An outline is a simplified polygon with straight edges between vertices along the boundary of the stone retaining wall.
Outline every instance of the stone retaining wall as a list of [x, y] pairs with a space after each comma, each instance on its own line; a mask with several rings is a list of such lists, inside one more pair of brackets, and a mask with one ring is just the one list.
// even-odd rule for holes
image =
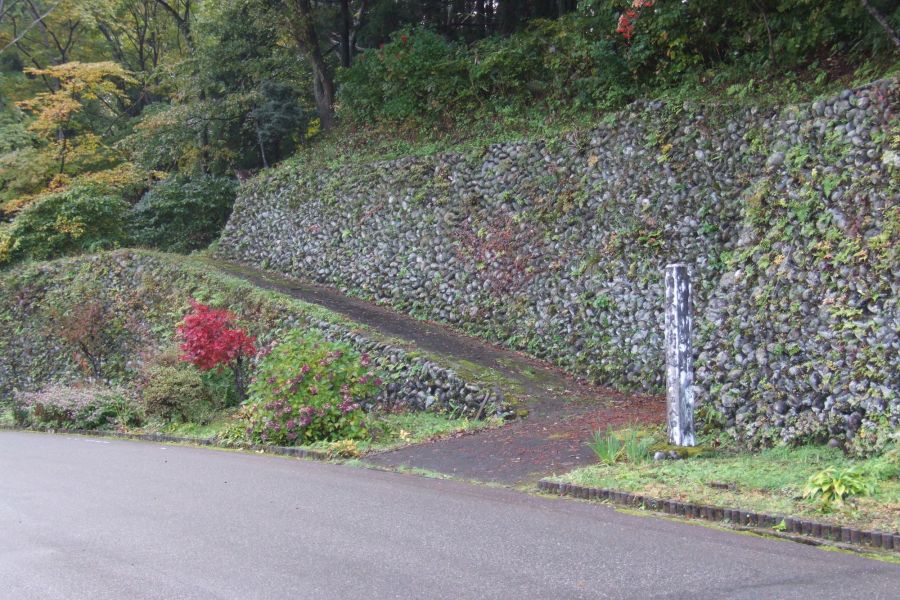
[[570, 371], [622, 389], [663, 390], [663, 266], [671, 261], [688, 263], [694, 280], [696, 389], [701, 421], [729, 428], [739, 436], [757, 442], [811, 438], [855, 438], [857, 444], [880, 444], [900, 417], [897, 312], [900, 148], [896, 81], [890, 79], [801, 106], [723, 114], [724, 110], [643, 102], [610, 117], [594, 129], [552, 140], [497, 144], [467, 154], [451, 153], [309, 171], [293, 166], [270, 171], [243, 187], [218, 249], [221, 256], [332, 285], [425, 318], [438, 320], [556, 363]]

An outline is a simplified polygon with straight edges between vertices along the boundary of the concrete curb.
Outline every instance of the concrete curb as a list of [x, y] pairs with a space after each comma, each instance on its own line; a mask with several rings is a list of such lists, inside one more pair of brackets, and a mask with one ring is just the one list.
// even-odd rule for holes
[[253, 444], [231, 444], [220, 442], [212, 438], [195, 438], [158, 434], [149, 434], [114, 432], [98, 430], [44, 430], [5, 426], [0, 426], [0, 430], [52, 434], [103, 437], [162, 443], [173, 443], [222, 448], [247, 450], [314, 460], [328, 460], [332, 458], [328, 452], [295, 447], [274, 446]]
[[786, 527], [783, 533], [806, 536], [827, 543], [836, 543], [849, 546], [886, 550], [900, 553], [900, 534], [876, 531], [868, 531], [800, 519], [738, 509], [716, 507], [683, 502], [665, 500], [628, 492], [563, 483], [543, 479], [538, 482], [538, 489], [543, 492], [582, 499], [606, 501], [623, 506], [638, 507], [671, 515], [717, 522], [728, 522], [746, 530], [766, 530], [770, 533], [782, 533], [772, 528], [784, 521]]

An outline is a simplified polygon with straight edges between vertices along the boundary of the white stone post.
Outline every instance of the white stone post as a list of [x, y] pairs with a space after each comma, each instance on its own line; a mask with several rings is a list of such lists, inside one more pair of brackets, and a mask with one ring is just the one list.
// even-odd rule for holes
[[692, 325], [691, 306], [691, 287], [687, 266], [682, 264], [670, 264], [665, 267], [665, 284], [666, 292], [665, 323], [667, 412], [669, 443], [679, 446], [695, 446], [694, 425], [693, 370], [691, 336]]

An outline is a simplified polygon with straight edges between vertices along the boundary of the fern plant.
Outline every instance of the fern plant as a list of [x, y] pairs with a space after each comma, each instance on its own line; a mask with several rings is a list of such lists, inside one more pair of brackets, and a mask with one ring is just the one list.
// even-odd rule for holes
[[591, 442], [588, 445], [602, 463], [608, 465], [614, 464], [620, 457], [622, 453], [622, 442], [614, 433], [612, 427], [608, 427], [605, 433], [598, 430], [594, 432]]
[[804, 489], [804, 498], [821, 501], [822, 510], [827, 510], [833, 505], [842, 505], [845, 499], [854, 496], [867, 496], [873, 494], [876, 488], [875, 482], [861, 467], [855, 466], [840, 470], [832, 466], [813, 474], [808, 480]]

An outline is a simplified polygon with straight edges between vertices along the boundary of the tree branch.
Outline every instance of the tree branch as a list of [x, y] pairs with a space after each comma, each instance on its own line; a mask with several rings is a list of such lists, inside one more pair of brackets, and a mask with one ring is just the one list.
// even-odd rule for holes
[[885, 16], [878, 11], [875, 7], [870, 4], [868, 0], [860, 0], [861, 4], [866, 10], [881, 26], [890, 39], [898, 49], [900, 46], [900, 36], [893, 28]]
[[0, 50], [0, 53], [15, 45], [24, 38], [30, 29], [39, 24], [43, 24], [43, 19], [50, 15], [59, 5], [62, 2], [58, 2], [45, 12], [43, 15], [37, 16], [21, 33]]

